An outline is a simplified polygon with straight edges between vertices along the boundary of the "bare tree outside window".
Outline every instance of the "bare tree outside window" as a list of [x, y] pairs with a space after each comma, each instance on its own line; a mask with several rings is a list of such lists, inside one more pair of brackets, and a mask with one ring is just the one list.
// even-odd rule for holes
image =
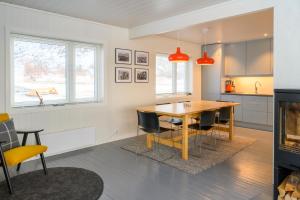
[[98, 61], [100, 56], [99, 51], [99, 45], [88, 44], [68, 41], [43, 38], [12, 34], [12, 61], [13, 87], [12, 102], [13, 106], [39, 105], [40, 98], [43, 98], [43, 104], [53, 104], [78, 102], [95, 101], [98, 99], [97, 80], [96, 72], [99, 67]]

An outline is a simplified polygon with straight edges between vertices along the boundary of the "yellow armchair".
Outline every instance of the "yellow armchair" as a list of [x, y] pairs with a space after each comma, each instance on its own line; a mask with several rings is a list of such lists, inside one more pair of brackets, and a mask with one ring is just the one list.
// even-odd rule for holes
[[[10, 166], [17, 166], [17, 171], [20, 171], [21, 163], [28, 159], [38, 155], [40, 155], [45, 175], [47, 175], [47, 169], [46, 164], [43, 153], [47, 151], [47, 146], [41, 145], [39, 134], [43, 129], [39, 130], [25, 131], [15, 131], [13, 122], [7, 113], [2, 113], [4, 114], [0, 114], [0, 128], [4, 129], [4, 131], [1, 131], [0, 138], [0, 166], [2, 166], [3, 170], [9, 190], [12, 195], [13, 191], [13, 188], [10, 180], [10, 176], [7, 167]], [[34, 134], [36, 141], [37, 145], [26, 145], [28, 134]], [[23, 136], [21, 147], [18, 140], [17, 134], [22, 134]], [[5, 140], [2, 138], [6, 138]]]

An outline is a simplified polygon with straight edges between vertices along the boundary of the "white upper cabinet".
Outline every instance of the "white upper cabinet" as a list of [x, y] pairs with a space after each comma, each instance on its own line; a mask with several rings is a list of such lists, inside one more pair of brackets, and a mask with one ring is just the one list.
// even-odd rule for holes
[[224, 67], [224, 72], [225, 76], [253, 76], [257, 75], [260, 76], [268, 76], [272, 75], [273, 71], [273, 63], [272, 61], [273, 57], [272, 52], [273, 46], [273, 39], [259, 39], [261, 40], [256, 40], [244, 42], [225, 44], [224, 47], [224, 60], [225, 58]]
[[246, 74], [249, 75], [271, 75], [272, 73], [271, 60], [271, 40], [269, 39], [264, 39], [260, 40], [248, 41], [246, 45]]
[[245, 75], [246, 73], [246, 43], [244, 42], [239, 42], [241, 43], [237, 43], [225, 44], [224, 48], [225, 56], [225, 63], [224, 61], [225, 67], [225, 71], [224, 71], [226, 76], [236, 76]]

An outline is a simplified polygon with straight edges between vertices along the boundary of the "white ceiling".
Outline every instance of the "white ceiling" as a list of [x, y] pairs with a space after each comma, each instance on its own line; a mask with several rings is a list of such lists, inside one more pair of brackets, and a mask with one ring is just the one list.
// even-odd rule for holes
[[253, 13], [224, 19], [206, 23], [200, 24], [193, 26], [177, 31], [161, 34], [161, 36], [187, 41], [197, 43], [204, 43], [203, 31], [204, 27], [210, 29], [206, 35], [206, 43], [208, 44], [220, 42], [224, 43], [228, 42], [232, 42], [249, 40], [263, 38], [265, 33], [269, 34], [267, 37], [273, 37], [273, 9], [269, 9], [261, 12]]
[[162, 19], [191, 11], [228, 1], [230, 0], [0, 0], [0, 1], [24, 6], [37, 9], [48, 11], [71, 16], [108, 24], [129, 28]]

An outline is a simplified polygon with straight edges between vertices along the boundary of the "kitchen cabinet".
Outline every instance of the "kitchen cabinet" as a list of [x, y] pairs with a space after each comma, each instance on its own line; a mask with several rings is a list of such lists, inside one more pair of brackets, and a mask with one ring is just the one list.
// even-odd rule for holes
[[260, 124], [267, 124], [268, 114], [268, 100], [266, 97], [252, 96], [243, 96], [242, 102], [243, 116], [243, 121], [246, 122]]
[[[237, 95], [221, 95], [221, 100], [224, 101], [236, 102], [242, 104], [242, 97]], [[242, 108], [240, 104], [239, 106], [235, 106], [234, 108], [234, 112], [235, 120], [238, 121], [243, 121], [242, 118], [243, 117]]]
[[273, 113], [274, 108], [273, 101], [274, 103], [273, 97], [268, 97], [268, 111], [269, 113]]
[[267, 113], [268, 111], [268, 101], [267, 97], [255, 96], [243, 96], [243, 110], [258, 111], [264, 112]]
[[227, 76], [269, 76], [273, 74], [273, 39], [263, 39], [244, 42], [224, 44], [224, 75]]
[[235, 107], [235, 119], [236, 121], [249, 123], [262, 125], [271, 126], [273, 125], [273, 97], [267, 96], [246, 95], [230, 94], [221, 95], [221, 100], [226, 101], [238, 102], [240, 105]]
[[252, 111], [248, 110], [243, 112], [243, 122], [253, 123], [258, 124], [265, 124], [265, 125], [267, 124], [268, 114], [268, 113], [257, 111]]
[[268, 97], [268, 125], [273, 126], [273, 112], [274, 106], [273, 104], [274, 100], [273, 102], [273, 97]]
[[226, 76], [241, 76], [246, 74], [246, 42], [242, 42], [238, 43], [224, 44], [224, 52], [225, 56], [224, 63], [225, 67], [224, 72]]
[[269, 126], [273, 126], [273, 113], [268, 113], [268, 122], [267, 123]]
[[253, 75], [272, 75], [271, 57], [271, 40], [269, 39], [261, 39], [263, 40], [259, 40], [247, 41], [246, 46], [246, 74], [250, 76]]
[[206, 45], [206, 50], [211, 57], [215, 60], [215, 63], [211, 66], [204, 66], [206, 65], [201, 66], [201, 91], [202, 99], [205, 100], [216, 100], [220, 99], [221, 89], [221, 75], [222, 69], [223, 45], [221, 44], [215, 44], [211, 45]]

